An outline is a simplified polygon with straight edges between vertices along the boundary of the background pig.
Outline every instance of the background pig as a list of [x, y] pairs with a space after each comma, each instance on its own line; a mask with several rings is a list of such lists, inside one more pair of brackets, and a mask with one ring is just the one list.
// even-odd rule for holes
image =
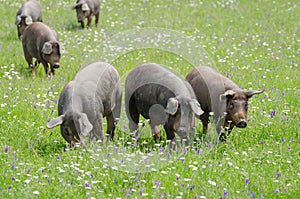
[[[52, 29], [46, 25], [40, 22], [34, 22], [25, 29], [22, 40], [23, 49], [25, 58], [28, 64], [30, 69], [35, 70], [40, 62], [43, 64], [45, 71], [47, 75], [54, 75], [54, 69], [59, 68], [59, 64], [60, 58], [62, 51], [62, 46], [59, 41], [57, 33]], [[33, 65], [33, 58], [37, 58], [34, 66]], [[48, 70], [48, 62], [50, 65], [50, 73]]]
[[114, 67], [106, 63], [96, 62], [87, 66], [78, 72], [74, 78], [64, 88], [60, 96], [58, 104], [58, 111], [59, 117], [51, 120], [47, 124], [47, 128], [52, 128], [58, 125], [61, 125], [61, 133], [65, 140], [71, 144], [76, 143], [80, 141], [84, 144], [84, 137], [89, 134], [90, 137], [103, 140], [104, 139], [103, 130], [103, 117], [106, 117], [107, 121], [107, 134], [113, 138], [115, 126], [115, 123], [120, 116], [121, 102], [122, 95], [121, 88], [121, 82], [118, 73]]
[[145, 118], [150, 120], [150, 124], [154, 138], [160, 137], [160, 133], [157, 127], [160, 124], [164, 125], [168, 140], [173, 140], [175, 137], [174, 131], [182, 138], [188, 139], [189, 133], [194, 130], [194, 114], [199, 115], [203, 112], [202, 111], [199, 104], [195, 98], [194, 92], [188, 83], [180, 78], [176, 75], [160, 65], [152, 63], [147, 63], [138, 66], [131, 71], [126, 78], [125, 89], [126, 114], [127, 114], [129, 121], [129, 127], [132, 132], [138, 129], [139, 116], [140, 114]]
[[88, 19], [87, 28], [89, 28], [91, 24], [92, 18], [92, 16], [95, 16], [95, 25], [97, 26], [99, 18], [100, 10], [100, 1], [98, 0], [77, 0], [75, 5], [71, 8], [76, 9], [76, 10], [78, 22], [81, 23], [82, 30], [84, 27], [84, 21], [86, 17]]
[[[223, 123], [223, 127], [229, 127], [228, 132], [229, 132], [236, 126], [239, 128], [245, 128], [247, 125], [247, 121], [248, 99], [254, 95], [264, 92], [261, 90], [246, 91], [240, 88], [232, 81], [216, 72], [213, 68], [201, 66], [191, 70], [186, 77], [186, 80], [190, 83], [201, 106], [204, 112], [200, 117], [203, 124], [203, 129], [204, 133], [207, 130], [209, 121], [209, 116], [210, 112], [214, 112], [214, 122], [217, 123], [217, 132], [221, 134], [221, 126]], [[225, 111], [227, 113], [225, 117], [220, 118]], [[226, 140], [226, 135], [221, 135], [224, 136]]]
[[18, 11], [16, 15], [16, 21], [15, 23], [17, 26], [18, 37], [21, 38], [26, 27], [32, 23], [37, 21], [42, 22], [42, 8], [40, 3], [35, 0], [29, 0], [25, 2]]

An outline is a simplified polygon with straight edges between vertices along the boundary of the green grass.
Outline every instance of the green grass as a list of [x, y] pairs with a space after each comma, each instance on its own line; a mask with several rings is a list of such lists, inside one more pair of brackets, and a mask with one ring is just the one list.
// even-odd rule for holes
[[[16, 13], [23, 1], [1, 0], [0, 43], [0, 188], [0, 198], [193, 198], [300, 198], [300, 151], [299, 106], [300, 64], [299, 60], [300, 46], [299, 34], [300, 4], [293, 1], [185, 1], [104, 1], [102, 7], [99, 26], [94, 27], [94, 18], [91, 30], [81, 30], [77, 23], [75, 11], [70, 8], [76, 2], [59, 0], [49, 1], [42, 0], [44, 22], [58, 31], [61, 41], [64, 45], [67, 53], [62, 56], [61, 65], [53, 79], [47, 78], [41, 65], [35, 78], [29, 73], [14, 23]], [[71, 80], [79, 69], [89, 63], [98, 60], [111, 62], [118, 70], [123, 81], [130, 70], [141, 62], [155, 62], [165, 65], [182, 77], [196, 64], [206, 64], [217, 68], [220, 73], [227, 75], [240, 86], [246, 89], [264, 89], [266, 93], [252, 97], [248, 117], [250, 121], [246, 129], [234, 129], [226, 143], [207, 145], [201, 144], [199, 135], [192, 148], [180, 157], [175, 153], [155, 159], [149, 167], [150, 172], [144, 172], [146, 164], [140, 159], [152, 153], [139, 153], [151, 150], [156, 156], [161, 148], [149, 138], [149, 126], [144, 127], [145, 137], [141, 139], [141, 146], [132, 141], [124, 127], [128, 123], [123, 109], [115, 140], [110, 146], [102, 146], [98, 151], [90, 152], [81, 148], [68, 148], [58, 129], [50, 130], [45, 127], [46, 122], [57, 115], [57, 101], [64, 85]], [[171, 30], [171, 41], [182, 42], [176, 51], [168, 50], [168, 46], [175, 47], [164, 39], [157, 47], [157, 32]], [[131, 42], [137, 37], [141, 37], [138, 32], [151, 27], [153, 39], [145, 39], [149, 42]], [[129, 43], [134, 44], [132, 49], [120, 46]], [[201, 130], [201, 123], [197, 120], [197, 127]], [[127, 41], [129, 35], [134, 36]]]

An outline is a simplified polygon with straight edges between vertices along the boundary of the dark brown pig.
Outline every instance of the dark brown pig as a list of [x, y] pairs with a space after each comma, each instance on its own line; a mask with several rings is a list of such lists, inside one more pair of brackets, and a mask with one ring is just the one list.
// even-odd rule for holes
[[[257, 94], [264, 92], [263, 90], [256, 90], [246, 91], [238, 87], [234, 82], [227, 78], [216, 72], [213, 68], [204, 66], [200, 66], [191, 70], [186, 77], [186, 80], [190, 83], [201, 106], [204, 112], [200, 117], [203, 125], [203, 131], [206, 132], [208, 128], [209, 118], [210, 114], [213, 112], [214, 117], [214, 121], [217, 125], [217, 132], [222, 133], [221, 137], [226, 139], [226, 134], [222, 130], [221, 125], [224, 129], [228, 129], [229, 133], [235, 126], [239, 128], [245, 128], [247, 124], [248, 99]], [[224, 119], [222, 116], [225, 111], [226, 115]]]
[[126, 113], [129, 120], [129, 127], [132, 132], [138, 130], [139, 116], [141, 115], [145, 118], [150, 120], [150, 124], [153, 135], [155, 139], [161, 136], [157, 126], [161, 124], [164, 126], [168, 140], [170, 140], [174, 143], [175, 136], [174, 131], [178, 134], [181, 139], [186, 139], [188, 143], [189, 136], [194, 130], [194, 114], [198, 115], [203, 114], [199, 104], [196, 99], [193, 91], [190, 85], [172, 72], [157, 64], [151, 63], [145, 63], [147, 64], [142, 64], [133, 69], [127, 76], [125, 86], [125, 93]]
[[68, 143], [72, 144], [81, 142], [83, 145], [85, 137], [89, 135], [90, 138], [104, 140], [103, 125], [103, 117], [106, 117], [107, 121], [107, 129], [106, 134], [113, 138], [116, 123], [120, 117], [122, 95], [121, 82], [118, 72], [112, 65], [101, 62], [96, 62], [88, 65], [78, 72], [74, 78], [64, 88], [60, 96], [58, 104], [58, 117], [51, 120], [47, 123], [47, 128], [51, 128], [60, 125], [61, 133], [64, 138]]
[[[22, 42], [24, 53], [24, 55], [30, 69], [35, 71], [40, 62], [44, 65], [45, 73], [48, 75], [54, 75], [54, 69], [59, 68], [59, 63], [61, 55], [63, 51], [62, 45], [60, 44], [58, 36], [55, 30], [52, 29], [46, 25], [40, 22], [34, 22], [26, 28], [23, 35]], [[34, 66], [33, 64], [33, 58], [37, 58]], [[48, 64], [50, 64], [50, 72], [48, 69]]]
[[92, 19], [92, 16], [95, 16], [95, 25], [97, 26], [99, 18], [100, 10], [100, 1], [98, 0], [77, 0], [75, 5], [71, 8], [76, 9], [78, 23], [81, 23], [82, 30], [84, 27], [84, 21], [86, 17], [88, 21], [87, 24], [87, 28], [91, 28], [90, 27]]
[[32, 23], [37, 21], [42, 22], [42, 8], [40, 3], [35, 0], [29, 0], [25, 2], [18, 11], [16, 15], [16, 20], [15, 24], [17, 25], [17, 30], [19, 39], [21, 39], [21, 37], [26, 27]]

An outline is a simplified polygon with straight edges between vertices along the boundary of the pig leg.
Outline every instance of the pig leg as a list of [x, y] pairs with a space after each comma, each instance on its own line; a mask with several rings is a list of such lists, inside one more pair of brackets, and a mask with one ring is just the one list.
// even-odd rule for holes
[[107, 122], [107, 129], [106, 133], [107, 139], [109, 136], [110, 140], [113, 140], [115, 127], [115, 122], [113, 114], [111, 113], [110, 115], [106, 116]]
[[136, 132], [135, 137], [137, 137], [139, 133], [138, 128], [139, 118], [139, 114], [137, 113], [131, 113], [131, 119], [129, 119], [129, 128], [131, 133]]
[[99, 14], [98, 12], [95, 16], [95, 25], [97, 28], [97, 26], [99, 19]]
[[88, 19], [87, 28], [90, 28], [91, 23], [92, 19], [92, 15], [91, 15], [86, 19]]
[[174, 150], [176, 150], [176, 139], [175, 134], [173, 129], [168, 128], [168, 124], [166, 123], [164, 126], [165, 132], [166, 130], [167, 140], [168, 140], [172, 141], [170, 143], [170, 148]]
[[208, 129], [209, 119], [209, 114], [205, 112], [200, 116], [201, 123], [202, 121], [203, 129], [203, 134], [205, 134], [206, 133]]
[[50, 75], [48, 73], [48, 65], [46, 61], [42, 60], [41, 63], [43, 64], [46, 75]]
[[25, 52], [24, 55], [26, 60], [28, 64], [28, 68], [32, 70], [34, 68], [33, 63], [33, 57], [27, 52]]
[[99, 137], [102, 142], [104, 140], [103, 127], [103, 117], [101, 113], [100, 116], [98, 120], [98, 122], [96, 122], [95, 126], [96, 140], [99, 140]]
[[81, 28], [84, 29], [84, 21], [79, 22], [81, 23]]
[[51, 68], [50, 75], [53, 75], [51, 76], [55, 75], [55, 71], [53, 67], [54, 66], [49, 67]]
[[132, 133], [136, 132], [136, 138], [138, 135], [138, 131], [139, 115], [140, 115], [137, 109], [136, 102], [135, 104], [135, 99], [133, 98], [131, 98], [129, 102], [129, 107], [130, 108], [126, 109], [126, 113], [129, 120], [129, 125], [130, 133]]

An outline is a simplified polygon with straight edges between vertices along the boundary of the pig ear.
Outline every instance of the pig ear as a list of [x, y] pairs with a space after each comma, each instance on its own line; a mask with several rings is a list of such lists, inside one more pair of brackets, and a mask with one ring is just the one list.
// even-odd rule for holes
[[87, 136], [88, 134], [93, 128], [92, 124], [90, 123], [86, 114], [82, 113], [81, 113], [79, 118], [78, 120], [80, 132], [79, 134], [82, 134], [83, 136]]
[[78, 6], [82, 5], [82, 2], [80, 2], [72, 6], [72, 9], [76, 9]]
[[51, 119], [46, 125], [47, 128], [54, 128], [54, 127], [62, 124], [64, 120], [64, 117], [66, 116], [62, 115], [57, 118]]
[[31, 16], [26, 16], [25, 20], [25, 24], [28, 25], [32, 24], [33, 23], [32, 18]]
[[82, 7], [82, 11], [89, 11], [90, 10], [87, 3], [83, 3], [81, 9]]
[[42, 49], [42, 53], [47, 54], [48, 55], [52, 53], [52, 44], [49, 42], [45, 42]]
[[21, 23], [21, 18], [19, 14], [16, 18], [16, 20], [15, 24], [18, 25], [19, 25], [20, 21]]
[[249, 91], [246, 91], [244, 92], [248, 99], [249, 98], [250, 98], [254, 95], [259, 94], [264, 92], [264, 90], [253, 90]]
[[228, 98], [232, 98], [236, 92], [235, 92], [232, 90], [228, 90], [226, 91], [225, 92], [225, 93], [220, 95], [220, 100], [223, 101], [221, 100], [226, 100]]
[[203, 114], [203, 110], [202, 110], [200, 105], [198, 101], [196, 99], [192, 99], [189, 103], [191, 107], [191, 108], [196, 115], [199, 116]]
[[66, 52], [64, 46], [60, 43], [58, 43], [59, 47], [59, 50], [61, 54], [67, 53]]
[[166, 113], [173, 115], [177, 112], [179, 102], [178, 101], [176, 98], [169, 98], [168, 101], [167, 106], [165, 110]]

